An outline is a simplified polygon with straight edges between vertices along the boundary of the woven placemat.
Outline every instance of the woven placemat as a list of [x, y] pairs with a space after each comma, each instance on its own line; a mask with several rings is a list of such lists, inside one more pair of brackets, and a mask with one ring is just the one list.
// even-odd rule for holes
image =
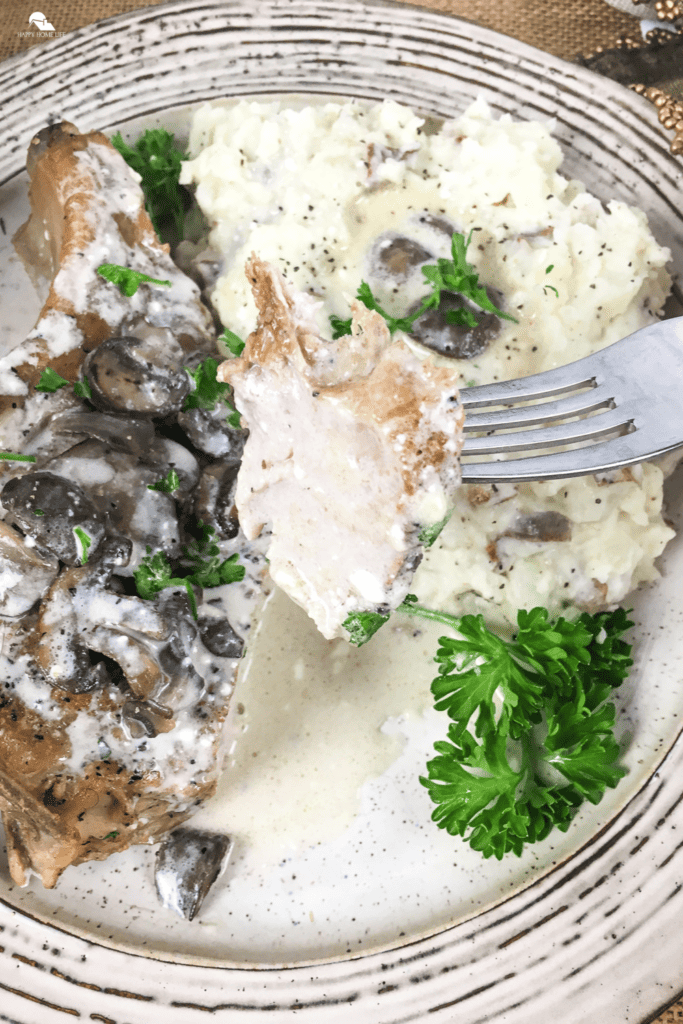
[[[612, 48], [619, 37], [640, 37], [640, 26], [636, 16], [621, 12], [601, 0], [411, 0], [415, 5], [450, 13], [512, 36], [564, 59], [573, 60], [578, 56], [594, 53], [599, 47]], [[15, 0], [0, 0], [0, 60], [33, 47], [38, 48], [48, 40], [101, 19], [155, 5], [155, 0], [142, 3], [137, 0], [43, 0], [45, 22], [30, 23], [29, 19], [36, 13], [35, 0], [26, 3]], [[681, 1024], [683, 1020], [683, 1000], [663, 1013], [651, 1024]], [[679, 81], [665, 83], [670, 90], [683, 97], [683, 69]]]

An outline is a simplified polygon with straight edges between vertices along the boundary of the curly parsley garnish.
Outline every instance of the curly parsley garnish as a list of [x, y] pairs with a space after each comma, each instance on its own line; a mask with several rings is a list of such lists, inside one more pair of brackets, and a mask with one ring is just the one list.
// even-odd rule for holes
[[434, 542], [447, 524], [452, 514], [451, 509], [441, 520], [429, 526], [425, 526], [418, 535], [418, 541], [426, 547], [431, 547]]
[[[48, 366], [42, 372], [38, 383], [35, 387], [35, 390], [47, 393], [53, 393], [70, 383], [68, 380], [62, 377], [52, 368]], [[92, 400], [92, 392], [86, 376], [82, 381], [78, 381], [73, 384], [73, 391], [76, 396], [88, 400]]]
[[42, 372], [38, 384], [34, 385], [37, 391], [48, 393], [53, 393], [65, 386], [69, 384], [69, 381], [61, 376], [52, 368], [48, 366]]
[[632, 624], [623, 609], [592, 615], [585, 613], [572, 623], [562, 618], [550, 622], [545, 608], [518, 612], [518, 633], [508, 642], [488, 630], [481, 615], [458, 618], [421, 607], [410, 594], [399, 610], [445, 624], [458, 632], [459, 638], [441, 637], [436, 657], [440, 671], [432, 686], [436, 710], [445, 711], [451, 720], [447, 740], [434, 743], [437, 756], [427, 763], [427, 776], [420, 779], [436, 806], [431, 818], [452, 835], [458, 835], [486, 857], [502, 858], [508, 851], [520, 856], [525, 844], [544, 839], [555, 826], [564, 832], [584, 800], [597, 805], [607, 788], [614, 788], [627, 771], [616, 763], [620, 752], [613, 733], [615, 707], [606, 700], [627, 676], [632, 663], [629, 645], [620, 638]]
[[87, 564], [89, 551], [92, 544], [92, 539], [86, 531], [81, 527], [75, 527], [73, 531], [80, 545], [81, 555], [81, 564]]
[[148, 130], [131, 146], [124, 141], [120, 133], [113, 136], [111, 142], [131, 168], [141, 175], [141, 184], [145, 197], [145, 205], [157, 235], [161, 238], [165, 223], [172, 222], [179, 237], [183, 237], [185, 207], [183, 190], [179, 183], [181, 163], [187, 157], [174, 146], [174, 135], [162, 128]]
[[82, 381], [77, 381], [74, 385], [74, 394], [78, 397], [88, 400], [92, 400], [92, 392], [87, 377], [84, 376]]
[[148, 485], [148, 489], [159, 492], [172, 494], [179, 488], [180, 484], [179, 477], [175, 469], [171, 468], [166, 475], [153, 484]]
[[[439, 308], [442, 292], [457, 293], [468, 299], [484, 311], [494, 313], [501, 318], [516, 323], [516, 319], [500, 310], [491, 302], [485, 288], [479, 284], [477, 271], [467, 260], [467, 251], [474, 231], [470, 231], [467, 237], [457, 232], [452, 235], [451, 249], [452, 259], [439, 258], [436, 264], [422, 267], [422, 273], [431, 287], [431, 293], [425, 296], [420, 307], [410, 316], [396, 318], [387, 313], [376, 300], [369, 285], [363, 280], [355, 297], [369, 309], [377, 311], [385, 320], [391, 334], [398, 330], [409, 332], [416, 320], [429, 310]], [[478, 321], [471, 310], [465, 308], [443, 312], [445, 322], [474, 328]], [[352, 318], [344, 320], [332, 314], [330, 322], [335, 340], [351, 332]]]
[[97, 268], [97, 273], [111, 283], [117, 286], [122, 294], [131, 298], [137, 291], [141, 283], [150, 283], [160, 286], [171, 287], [171, 281], [156, 279], [146, 274], [123, 266], [112, 264], [103, 264]]
[[238, 357], [242, 354], [246, 343], [240, 339], [238, 335], [226, 328], [217, 340], [220, 345], [221, 341], [228, 349], [233, 356]]
[[194, 388], [186, 398], [183, 408], [183, 412], [195, 408], [213, 410], [220, 400], [227, 406], [229, 412], [227, 421], [230, 426], [236, 429], [240, 427], [240, 416], [228, 397], [230, 393], [230, 384], [217, 380], [217, 369], [220, 364], [219, 360], [208, 356], [194, 371], [186, 367], [186, 371], [194, 382]]
[[185, 587], [193, 617], [198, 618], [197, 605], [192, 585], [207, 588], [223, 585], [242, 580], [245, 574], [245, 567], [238, 563], [237, 553], [221, 561], [219, 546], [215, 539], [215, 529], [200, 522], [198, 528], [199, 536], [184, 548], [184, 556], [173, 566], [163, 552], [159, 551], [152, 555], [150, 547], [138, 567], [133, 573], [138, 593], [144, 599], [152, 599], [161, 591], [169, 587]]
[[389, 619], [390, 615], [367, 611], [369, 612], [353, 612], [342, 622], [342, 627], [347, 630], [350, 642], [356, 646], [361, 646], [369, 640], [384, 624]]

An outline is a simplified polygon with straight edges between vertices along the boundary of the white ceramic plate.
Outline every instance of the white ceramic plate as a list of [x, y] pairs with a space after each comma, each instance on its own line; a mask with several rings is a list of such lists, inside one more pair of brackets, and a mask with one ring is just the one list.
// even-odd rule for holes
[[[666, 552], [664, 579], [653, 589], [636, 596], [637, 665], [621, 700], [620, 728], [630, 736], [627, 779], [597, 807], [581, 817], [566, 836], [552, 837], [519, 861], [483, 862], [428, 824], [429, 807], [415, 780], [421, 766], [414, 749], [431, 749], [430, 722], [415, 724], [413, 740], [385, 777], [364, 785], [359, 818], [332, 839], [260, 864], [238, 856], [221, 891], [211, 897], [199, 922], [187, 925], [157, 908], [151, 882], [151, 851], [137, 849], [103, 863], [70, 870], [53, 892], [14, 889], [0, 859], [0, 1021], [47, 1024], [73, 1017], [122, 1024], [171, 1024], [258, 1019], [391, 1024], [416, 1020], [569, 1024], [590, 1017], [612, 1024], [648, 1020], [679, 993], [683, 962], [675, 931], [683, 908], [682, 793], [677, 777], [683, 764], [683, 742], [677, 742], [683, 706], [681, 652], [683, 544], [676, 540]], [[672, 249], [675, 267], [683, 266], [683, 217], [680, 211], [681, 165], [669, 155], [652, 111], [638, 96], [571, 65], [470, 24], [408, 6], [351, 0], [325, 5], [316, 0], [238, 0], [230, 2], [173, 3], [100, 23], [6, 62], [0, 69], [4, 119], [0, 132], [2, 279], [0, 331], [5, 348], [23, 337], [34, 321], [38, 304], [8, 241], [27, 213], [24, 155], [31, 134], [58, 115], [85, 130], [160, 123], [184, 131], [188, 104], [223, 96], [291, 94], [391, 97], [435, 116], [453, 116], [482, 93], [495, 110], [529, 118], [554, 118], [566, 155], [564, 174], [581, 178], [602, 199], [617, 197], [645, 208], [656, 237]], [[683, 506], [680, 475], [670, 484], [672, 518]]]

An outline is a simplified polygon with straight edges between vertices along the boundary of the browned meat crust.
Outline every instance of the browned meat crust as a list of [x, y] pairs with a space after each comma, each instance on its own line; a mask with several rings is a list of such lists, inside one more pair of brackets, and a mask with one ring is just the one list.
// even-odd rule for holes
[[[81, 133], [65, 122], [53, 131], [46, 147], [36, 160], [29, 159], [31, 216], [15, 235], [14, 243], [35, 282], [41, 275], [51, 279], [49, 292], [34, 330], [25, 343], [17, 348], [13, 368], [19, 379], [28, 385], [28, 394], [48, 364], [67, 379], [74, 380], [86, 353], [119, 330], [123, 322], [154, 302], [160, 306], [156, 315], [159, 322], [173, 321], [174, 334], [183, 347], [192, 351], [202, 344], [213, 345], [214, 332], [210, 315], [200, 300], [199, 289], [173, 264], [168, 246], [159, 242], [144, 206], [144, 199], [135, 175], [101, 132]], [[123, 297], [113, 285], [97, 274], [97, 266], [111, 261], [172, 282], [171, 289], [142, 285], [134, 298]], [[70, 329], [75, 344], [60, 354], [50, 355], [49, 337]], [[0, 395], [0, 416], [18, 397]]]
[[[32, 871], [50, 888], [68, 865], [105, 857], [134, 843], [153, 842], [189, 816], [197, 803], [213, 793], [221, 766], [220, 745], [235, 662], [212, 657], [200, 643], [194, 623], [158, 597], [153, 603], [107, 590], [108, 578], [90, 581], [91, 566], [64, 568], [54, 581], [58, 563], [43, 565], [45, 580], [34, 596], [44, 595], [37, 610], [13, 621], [0, 622], [0, 659], [5, 677], [0, 695], [0, 810], [6, 831], [11, 877], [23, 886]], [[30, 422], [36, 398], [33, 388], [46, 365], [73, 381], [86, 354], [136, 316], [170, 329], [186, 351], [215, 349], [214, 327], [195, 284], [179, 271], [153, 231], [136, 177], [101, 132], [80, 135], [72, 125], [62, 124], [30, 160], [32, 214], [14, 240], [29, 269], [52, 279], [36, 328], [14, 352], [14, 369], [24, 393], [0, 396], [0, 412], [9, 428], [18, 417]], [[170, 289], [141, 285], [135, 297], [126, 297], [96, 272], [101, 263], [117, 263], [172, 282]], [[60, 656], [65, 664], [85, 659], [86, 672], [114, 665], [86, 693], [50, 684], [59, 678]], [[89, 651], [105, 655], [99, 666], [88, 664]], [[22, 547], [20, 535], [6, 527], [9, 538]], [[12, 474], [23, 469], [2, 464]], [[80, 594], [80, 607], [68, 604]], [[195, 761], [193, 743], [202, 747]]]

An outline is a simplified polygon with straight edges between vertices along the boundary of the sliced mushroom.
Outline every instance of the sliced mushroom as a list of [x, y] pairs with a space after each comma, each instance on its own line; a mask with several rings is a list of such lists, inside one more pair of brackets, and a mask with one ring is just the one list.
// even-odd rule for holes
[[[414, 322], [410, 336], [425, 346], [443, 355], [459, 359], [472, 359], [484, 352], [492, 340], [500, 333], [501, 321], [495, 314], [483, 312], [455, 293], [442, 293], [439, 309], [429, 310]], [[449, 323], [444, 314], [461, 309], [471, 310], [477, 318], [477, 325], [473, 327]], [[492, 302], [500, 307], [500, 302], [490, 295]], [[419, 302], [409, 312], [419, 308]]]
[[165, 332], [170, 340], [161, 341], [157, 333], [152, 332], [145, 338], [130, 336], [112, 337], [90, 352], [84, 361], [82, 371], [90, 384], [93, 405], [104, 411], [161, 417], [179, 411], [190, 388], [190, 380], [182, 365], [184, 356], [181, 348], [172, 338], [169, 332]]
[[39, 642], [36, 659], [46, 679], [53, 684], [73, 692], [84, 692], [104, 682], [105, 665], [101, 661], [93, 668], [90, 650], [112, 659], [120, 665], [134, 694], [145, 698], [163, 686], [165, 681], [148, 641], [164, 641], [172, 630], [154, 603], [109, 592], [105, 587], [112, 573], [130, 553], [130, 543], [117, 540], [104, 542], [102, 560], [63, 571], [51, 587], [41, 605], [38, 622]]
[[379, 237], [374, 244], [369, 255], [369, 262], [371, 271], [378, 276], [392, 278], [398, 283], [405, 283], [417, 267], [434, 258], [433, 253], [411, 238], [391, 232], [387, 232]]
[[239, 531], [239, 525], [235, 503], [235, 493], [239, 466], [222, 463], [215, 463], [203, 468], [198, 485], [194, 493], [192, 511], [195, 517], [213, 528], [221, 539], [233, 539]]
[[122, 722], [134, 739], [139, 739], [145, 737], [153, 738], [161, 732], [170, 731], [175, 725], [172, 714], [168, 709], [161, 707], [155, 703], [134, 698], [130, 698], [124, 704], [121, 710]]
[[244, 640], [235, 631], [227, 618], [201, 618], [198, 623], [200, 636], [203, 644], [214, 655], [227, 658], [241, 658], [244, 646]]
[[89, 554], [92, 558], [105, 534], [104, 517], [84, 490], [76, 484], [55, 473], [47, 471], [35, 471], [9, 480], [4, 486], [0, 495], [3, 505], [7, 511], [7, 519], [18, 526], [35, 544], [53, 554], [66, 564], [72, 566], [80, 564], [83, 556], [83, 544], [74, 531], [81, 530], [90, 541]]
[[210, 889], [225, 867], [232, 847], [232, 842], [226, 835], [189, 828], [178, 828], [160, 846], [156, 857], [155, 880], [158, 896], [163, 906], [189, 920], [195, 917]]
[[438, 232], [447, 235], [449, 239], [459, 229], [450, 220], [445, 217], [426, 212], [418, 218], [419, 222]]
[[231, 427], [226, 420], [229, 412], [224, 403], [218, 402], [213, 411], [195, 408], [179, 413], [178, 423], [193, 445], [203, 453], [234, 465], [240, 462], [248, 433], [247, 429]]
[[63, 435], [70, 440], [60, 451], [60, 455], [75, 443], [74, 438], [95, 439], [102, 441], [113, 447], [131, 454], [140, 459], [149, 458], [158, 443], [152, 423], [147, 419], [90, 411], [82, 408], [75, 410], [68, 410], [53, 417], [50, 427], [54, 434]]
[[0, 617], [17, 618], [29, 611], [32, 607], [46, 592], [59, 573], [59, 562], [56, 557], [47, 555], [41, 556], [35, 548], [28, 547], [19, 533], [0, 520]]
[[160, 470], [160, 475], [166, 475], [170, 469], [176, 470], [179, 480], [178, 489], [174, 492], [176, 499], [181, 500], [188, 496], [194, 489], [198, 482], [200, 474], [199, 466], [196, 458], [185, 446], [171, 439], [157, 436], [155, 442], [154, 453], [150, 452], [144, 461], [155, 467], [155, 472]]
[[165, 465], [155, 468], [141, 463], [133, 455], [111, 447], [103, 441], [93, 440], [80, 443], [48, 464], [53, 473], [76, 482], [87, 494], [111, 534], [128, 536], [135, 546], [129, 568], [123, 571], [128, 575], [145, 554], [148, 548], [165, 551], [171, 557], [179, 556], [181, 549], [175, 500], [172, 494], [148, 489], [164, 477]]
[[556, 511], [542, 511], [534, 513], [519, 514], [513, 522], [505, 531], [503, 535], [517, 539], [528, 540], [540, 542], [559, 542], [570, 541], [572, 534], [571, 522], [567, 517]]

